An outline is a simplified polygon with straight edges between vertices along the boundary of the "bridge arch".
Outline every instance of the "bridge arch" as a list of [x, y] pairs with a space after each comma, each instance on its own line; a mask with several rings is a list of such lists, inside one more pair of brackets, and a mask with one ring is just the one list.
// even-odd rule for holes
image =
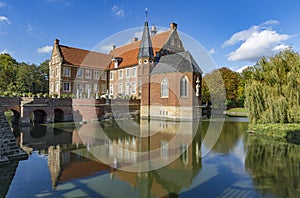
[[33, 111], [30, 116], [30, 121], [33, 125], [38, 124], [42, 124], [47, 123], [47, 114], [44, 110], [40, 109], [37, 109]]
[[65, 121], [65, 119], [64, 116], [65, 118], [64, 111], [60, 109], [54, 109], [54, 122], [61, 122]]

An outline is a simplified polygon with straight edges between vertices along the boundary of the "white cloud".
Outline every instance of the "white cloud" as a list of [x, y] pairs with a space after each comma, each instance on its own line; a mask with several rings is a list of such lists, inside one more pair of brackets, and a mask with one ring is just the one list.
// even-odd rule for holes
[[0, 8], [6, 7], [8, 5], [6, 3], [0, 2]]
[[50, 46], [46, 45], [48, 46], [44, 46], [42, 47], [37, 49], [37, 53], [40, 54], [44, 54], [44, 53], [48, 54], [52, 52], [53, 46]]
[[272, 51], [278, 52], [286, 49], [290, 48], [290, 46], [283, 44], [279, 45], [278, 45], [273, 48]]
[[293, 36], [286, 34], [281, 34], [275, 31], [272, 26], [278, 24], [279, 22], [275, 20], [271, 20], [263, 23], [257, 26], [253, 26], [249, 29], [238, 32], [232, 35], [230, 39], [224, 42], [223, 47], [231, 46], [236, 44], [242, 42], [238, 48], [230, 53], [227, 60], [234, 61], [241, 61], [245, 60], [253, 62], [264, 56], [268, 56], [272, 55], [276, 51], [280, 51], [289, 47], [282, 42], [286, 41]]
[[123, 9], [116, 5], [114, 5], [111, 10], [112, 10], [113, 15], [115, 16], [122, 17], [122, 19], [125, 15], [125, 11]]
[[4, 16], [0, 16], [0, 22], [6, 22], [7, 24], [11, 24], [11, 23], [8, 19], [8, 18]]
[[214, 48], [211, 49], [207, 52], [211, 55], [215, 54], [215, 52], [216, 52]]
[[244, 66], [237, 68], [233, 71], [235, 71], [239, 73], [242, 73], [243, 70], [251, 66], [249, 65], [244, 65]]

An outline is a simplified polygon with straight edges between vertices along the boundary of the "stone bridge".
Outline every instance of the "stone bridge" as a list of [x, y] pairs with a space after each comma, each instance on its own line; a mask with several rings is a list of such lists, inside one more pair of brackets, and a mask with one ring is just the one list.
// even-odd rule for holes
[[9, 110], [13, 112], [12, 121], [13, 124], [47, 123], [57, 122], [78, 121], [92, 120], [96, 120], [103, 117], [107, 114], [111, 113], [112, 111], [120, 113], [125, 112], [134, 112], [140, 110], [140, 101], [138, 100], [127, 101], [125, 100], [106, 101], [105, 99], [76, 99], [48, 98], [23, 97], [0, 97], [0, 112], [4, 112]]

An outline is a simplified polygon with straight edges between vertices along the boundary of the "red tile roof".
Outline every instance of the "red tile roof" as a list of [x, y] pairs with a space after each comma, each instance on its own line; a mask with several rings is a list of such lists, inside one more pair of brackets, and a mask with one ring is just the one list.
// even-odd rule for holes
[[[120, 63], [118, 68], [126, 67], [136, 65], [138, 64], [138, 59], [137, 59], [141, 42], [140, 40], [133, 43], [132, 43], [116, 48], [109, 53], [111, 55], [114, 57], [118, 57], [123, 59], [124, 60]], [[167, 41], [171, 33], [171, 30], [168, 30], [168, 31], [158, 34], [152, 37], [152, 43], [154, 54], [156, 57], [156, 53], [160, 51], [163, 47]], [[110, 70], [114, 68], [114, 65], [113, 62], [110, 66]]]
[[[133, 43], [118, 47], [113, 50], [108, 54], [105, 54], [77, 48], [61, 45], [59, 45], [59, 49], [61, 54], [63, 58], [63, 63], [72, 65], [77, 66], [83, 66], [102, 69], [113, 69], [115, 64], [111, 61], [113, 57], [118, 57], [123, 59], [118, 68], [123, 67], [133, 66], [138, 64], [138, 59], [137, 59], [139, 51], [141, 41], [137, 41]], [[171, 33], [171, 30], [158, 34], [152, 37], [152, 43], [154, 55], [161, 50], [167, 41]]]
[[96, 52], [80, 49], [62, 45], [59, 45], [59, 49], [61, 54], [63, 58], [63, 63], [78, 66], [84, 66], [102, 69], [107, 69], [110, 64], [112, 57], [111, 55]]

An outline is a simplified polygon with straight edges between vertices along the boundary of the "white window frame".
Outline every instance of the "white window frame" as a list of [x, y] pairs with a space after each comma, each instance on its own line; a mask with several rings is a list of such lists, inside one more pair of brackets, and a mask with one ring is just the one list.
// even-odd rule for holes
[[[69, 82], [64, 82], [63, 85], [63, 91], [68, 92], [72, 91], [71, 90], [71, 83]], [[66, 85], [68, 85], [67, 88], [69, 89], [66, 89]]]
[[93, 79], [98, 80], [100, 79], [100, 71], [96, 70], [94, 70], [93, 75]]
[[130, 78], [130, 68], [127, 68], [126, 71], [126, 78]]
[[161, 82], [161, 96], [162, 98], [166, 98], [169, 97], [169, 82], [167, 78], [163, 78]]
[[85, 79], [91, 79], [92, 77], [92, 71], [90, 69], [86, 69], [85, 72]]
[[113, 80], [114, 78], [114, 72], [112, 71], [110, 71], [110, 80]]
[[183, 98], [187, 98], [188, 96], [188, 80], [186, 76], [183, 76], [180, 80], [180, 97]]
[[123, 79], [123, 70], [121, 68], [118, 72], [118, 77], [119, 79]]
[[110, 93], [109, 91], [110, 95], [114, 95], [113, 94], [114, 89], [112, 88], [114, 88], [113, 85], [112, 83], [110, 86]]
[[70, 77], [71, 75], [71, 68], [69, 67], [63, 67], [63, 76], [66, 77]]
[[98, 93], [98, 84], [93, 84], [93, 93], [96, 94]]
[[78, 68], [77, 70], [77, 74], [76, 77], [79, 78], [83, 78], [83, 73], [84, 73], [82, 68]]
[[136, 82], [132, 82], [132, 86], [131, 90], [132, 94], [136, 94]]
[[118, 94], [123, 94], [123, 83], [119, 83], [118, 86]]
[[133, 68], [132, 69], [132, 77], [136, 77], [137, 75], [137, 68], [135, 67]]

